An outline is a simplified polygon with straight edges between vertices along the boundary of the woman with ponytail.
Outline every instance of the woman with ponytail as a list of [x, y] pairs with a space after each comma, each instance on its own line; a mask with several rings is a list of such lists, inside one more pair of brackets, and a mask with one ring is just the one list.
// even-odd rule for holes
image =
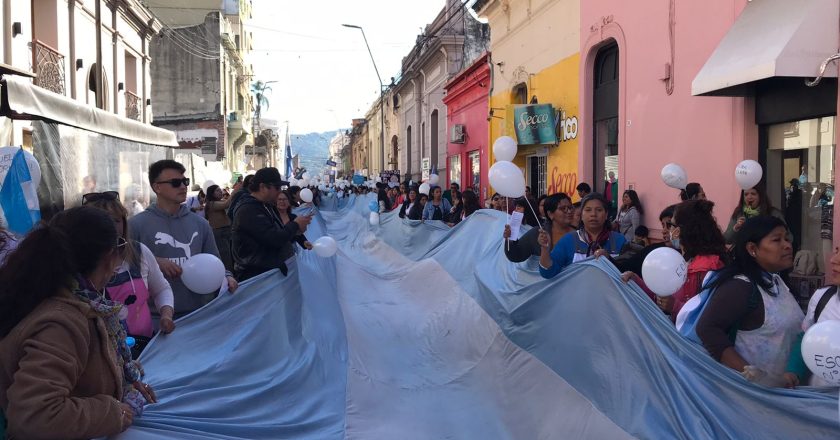
[[122, 306], [105, 299], [104, 290], [116, 266], [122, 261], [121, 250], [127, 244], [118, 234], [110, 216], [102, 210], [89, 207], [78, 207], [57, 214], [49, 224], [31, 232], [7, 260], [0, 272], [0, 407], [7, 420], [7, 436], [14, 438], [93, 438], [115, 435], [127, 429], [146, 403], [156, 401], [151, 388], [140, 381], [142, 373], [139, 364], [132, 360], [119, 314]]

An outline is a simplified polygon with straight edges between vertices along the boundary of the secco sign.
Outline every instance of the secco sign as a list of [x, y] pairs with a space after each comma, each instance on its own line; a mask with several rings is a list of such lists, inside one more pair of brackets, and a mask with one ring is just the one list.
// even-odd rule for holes
[[549, 104], [537, 104], [535, 105], [518, 105], [514, 106], [514, 122], [517, 141], [518, 145], [553, 144], [557, 144], [557, 138], [555, 128], [555, 112], [553, 106]]

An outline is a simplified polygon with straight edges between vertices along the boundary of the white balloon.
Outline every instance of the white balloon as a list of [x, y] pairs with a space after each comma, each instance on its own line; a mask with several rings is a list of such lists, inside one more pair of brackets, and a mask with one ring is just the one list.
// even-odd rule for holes
[[685, 189], [688, 183], [687, 175], [684, 169], [679, 165], [675, 163], [669, 163], [662, 168], [661, 173], [661, 177], [664, 183], [671, 188], [680, 189]]
[[327, 190], [327, 186], [322, 183], [318, 185], [318, 189], [323, 192]]
[[339, 188], [343, 190], [346, 186], [344, 182], [342, 182], [339, 184]]
[[212, 180], [208, 180], [206, 181], [205, 181], [202, 187], [203, 190], [206, 195], [207, 192], [209, 187], [217, 184]]
[[429, 178], [429, 179], [428, 183], [432, 185], [438, 185], [439, 181], [440, 180], [438, 175], [436, 174], [431, 174]]
[[202, 253], [194, 255], [182, 264], [182, 273], [180, 278], [183, 283], [190, 291], [200, 294], [209, 294], [217, 292], [222, 284], [225, 280], [225, 267], [221, 260], [217, 257], [211, 254]]
[[302, 174], [302, 178], [308, 180], [310, 179], [310, 173], [307, 171]]
[[313, 249], [318, 256], [325, 258], [332, 257], [336, 253], [337, 249], [337, 245], [335, 240], [331, 237], [327, 236], [323, 236], [317, 240], [313, 243]]
[[429, 195], [430, 189], [431, 188], [429, 184], [430, 183], [424, 183], [420, 185], [418, 190], [420, 194], [424, 194]]
[[806, 364], [815, 376], [831, 384], [840, 385], [840, 321], [834, 320], [827, 320], [815, 324], [808, 329], [803, 338], [801, 347], [802, 351], [802, 356]]
[[294, 178], [291, 178], [289, 181], [289, 185], [292, 186], [298, 186], [298, 180]]
[[660, 247], [649, 253], [642, 265], [642, 276], [645, 283], [655, 294], [661, 297], [666, 297], [672, 295], [684, 285], [687, 274], [687, 265], [683, 256], [677, 251], [671, 248], [665, 247]]
[[753, 160], [744, 160], [737, 165], [735, 171], [735, 177], [740, 187], [744, 190], [750, 189], [756, 186], [760, 181], [763, 175], [763, 171], [761, 165], [757, 162]]
[[305, 178], [298, 181], [298, 186], [305, 187], [309, 186], [309, 179]]
[[313, 195], [312, 191], [308, 188], [303, 188], [300, 192], [300, 197], [303, 202], [307, 203], [311, 203], [313, 199]]
[[516, 142], [511, 136], [502, 136], [497, 138], [493, 145], [493, 152], [496, 162], [511, 161], [516, 157], [518, 147]]
[[340, 191], [336, 193], [337, 197], [338, 198], [342, 198], [344, 197], [344, 193], [341, 191]]
[[375, 212], [371, 212], [369, 217], [369, 221], [372, 226], [376, 226], [379, 225], [380, 217], [379, 213]]
[[511, 162], [505, 161], [498, 161], [490, 167], [488, 175], [491, 186], [502, 195], [506, 197], [522, 197], [525, 193], [525, 180], [520, 168]]

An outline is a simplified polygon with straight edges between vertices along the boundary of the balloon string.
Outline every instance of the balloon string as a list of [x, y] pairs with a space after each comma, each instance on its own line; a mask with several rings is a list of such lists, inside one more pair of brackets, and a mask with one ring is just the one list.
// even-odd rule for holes
[[[510, 218], [509, 207], [508, 202], [509, 204], [509, 198], [505, 196], [506, 212], [508, 218], [507, 221], [508, 226], [510, 223]], [[506, 242], [507, 251], [509, 252], [510, 251], [509, 246], [510, 241], [509, 238], [505, 240]]]
[[530, 202], [526, 197], [525, 200], [526, 203], [529, 207], [537, 220], [538, 225], [539, 229], [544, 231], [544, 230], [540, 221], [539, 222], [540, 219]]

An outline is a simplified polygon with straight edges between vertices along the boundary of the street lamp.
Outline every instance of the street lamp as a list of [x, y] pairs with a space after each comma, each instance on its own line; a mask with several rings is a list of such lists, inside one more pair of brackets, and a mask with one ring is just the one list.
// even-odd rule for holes
[[379, 171], [384, 171], [385, 167], [384, 157], [385, 145], [384, 120], [384, 86], [373, 56], [364, 32], [363, 28], [360, 26], [349, 24], [342, 24], [343, 27], [359, 29], [361, 32], [375, 70], [380, 86], [380, 115], [381, 119], [380, 124], [380, 163], [383, 168]]

